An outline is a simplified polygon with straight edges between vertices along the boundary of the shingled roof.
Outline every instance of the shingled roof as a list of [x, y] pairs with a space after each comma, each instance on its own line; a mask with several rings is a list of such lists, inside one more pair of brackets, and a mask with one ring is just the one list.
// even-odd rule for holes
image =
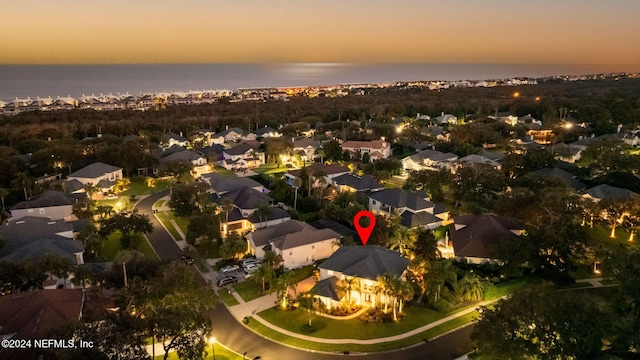
[[267, 206], [274, 201], [271, 197], [247, 186], [243, 186], [232, 192], [226, 193], [213, 201], [220, 205], [223, 204], [226, 199], [228, 199], [236, 206], [241, 209], [255, 209], [261, 206]]
[[202, 179], [209, 183], [214, 192], [219, 194], [223, 194], [234, 191], [240, 188], [245, 186], [251, 188], [262, 188], [263, 185], [249, 178], [245, 177], [241, 178], [233, 177], [226, 177], [216, 173], [208, 173], [202, 175]]
[[453, 244], [455, 255], [462, 257], [491, 258], [494, 248], [501, 242], [516, 238], [517, 234], [514, 232], [521, 232], [523, 227], [514, 220], [505, 217], [494, 215], [463, 215], [454, 218], [454, 223], [449, 226], [449, 235]]
[[97, 178], [109, 173], [111, 173], [122, 169], [122, 168], [110, 165], [100, 162], [96, 162], [85, 167], [69, 175], [68, 178]]
[[424, 210], [433, 207], [435, 205], [416, 194], [403, 190], [395, 188], [392, 188], [372, 193], [368, 196], [373, 199], [395, 208], [401, 208], [406, 207], [415, 211]]
[[586, 188], [585, 184], [575, 178], [575, 176], [568, 172], [564, 170], [557, 168], [543, 168], [524, 175], [528, 177], [535, 176], [545, 179], [553, 179], [557, 180], [561, 182], [567, 186], [575, 190], [580, 190]]
[[251, 235], [254, 244], [259, 247], [271, 244], [275, 247], [282, 250], [310, 244], [321, 241], [340, 238], [339, 234], [329, 229], [318, 229], [306, 223], [295, 220], [289, 220], [280, 224], [255, 231]]
[[46, 190], [41, 194], [37, 195], [26, 201], [23, 201], [13, 206], [12, 209], [24, 209], [41, 208], [59, 206], [73, 205], [76, 201], [76, 199], [58, 191]]
[[338, 176], [332, 180], [337, 184], [350, 187], [358, 191], [373, 190], [382, 189], [385, 187], [378, 183], [372, 175], [366, 174], [361, 177], [350, 173]]
[[309, 291], [315, 295], [324, 297], [332, 299], [336, 301], [340, 301], [344, 296], [346, 292], [338, 285], [339, 281], [336, 277], [331, 277], [320, 281]]
[[345, 246], [340, 248], [319, 266], [319, 268], [339, 272], [344, 275], [357, 277], [365, 279], [375, 280], [381, 274], [389, 273], [400, 277], [406, 269], [409, 264], [409, 259], [402, 257], [399, 253], [374, 245], [367, 246]]
[[597, 200], [601, 200], [608, 199], [606, 200], [629, 199], [640, 195], [627, 189], [611, 186], [606, 184], [602, 184], [589, 189], [588, 189], [583, 196], [587, 196], [593, 199]]

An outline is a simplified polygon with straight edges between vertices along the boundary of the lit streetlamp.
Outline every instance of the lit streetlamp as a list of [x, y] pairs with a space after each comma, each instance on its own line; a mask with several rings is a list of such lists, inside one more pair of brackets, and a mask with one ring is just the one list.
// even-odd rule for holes
[[212, 350], [213, 358], [215, 360], [216, 358], [215, 352], [215, 348], [216, 338], [215, 337], [210, 337], [209, 340], [209, 344], [210, 342], [212, 346]]

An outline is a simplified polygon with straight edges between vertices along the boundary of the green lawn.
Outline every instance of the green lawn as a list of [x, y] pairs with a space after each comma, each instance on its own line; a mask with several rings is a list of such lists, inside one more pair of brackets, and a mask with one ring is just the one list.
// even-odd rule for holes
[[489, 300], [497, 299], [506, 295], [512, 294], [519, 290], [523, 289], [526, 287], [540, 282], [540, 280], [533, 278], [522, 277], [500, 283], [494, 286], [490, 286], [485, 290], [484, 299]]
[[[115, 232], [106, 237], [108, 238], [102, 242], [101, 256], [108, 260], [112, 260], [119, 251], [124, 250], [120, 242], [121, 233]], [[150, 259], [158, 259], [157, 255], [156, 255], [148, 241], [144, 238], [143, 238], [137, 250], [144, 254], [145, 258]]]
[[219, 289], [218, 294], [222, 300], [227, 306], [231, 306], [238, 305], [239, 303], [233, 295], [226, 289]]
[[248, 280], [233, 285], [233, 287], [241, 298], [246, 302], [253, 300], [261, 296], [260, 292], [261, 290], [261, 286], [249, 278]]
[[286, 167], [280, 166], [282, 167], [278, 167], [277, 164], [264, 164], [260, 166], [251, 170], [259, 174], [273, 174], [285, 172], [289, 171], [290, 169]]
[[627, 246], [627, 245], [636, 247], [640, 246], [637, 239], [632, 242], [628, 241], [630, 233], [624, 229], [620, 227], [616, 228], [616, 237], [611, 239], [610, 234], [610, 228], [600, 224], [598, 224], [591, 228], [587, 228], [587, 232], [590, 238], [598, 242], [603, 244], [608, 247], [612, 247]]
[[[408, 346], [430, 339], [467, 324], [473, 321], [479, 314], [475, 311], [467, 315], [455, 319], [413, 336], [397, 341], [368, 345], [348, 344], [327, 344], [302, 340], [288, 336], [270, 329], [254, 320], [250, 321], [248, 326], [258, 332], [277, 341], [293, 346], [319, 351], [338, 352], [348, 351], [357, 352], [369, 352], [382, 351], [396, 349]], [[315, 319], [313, 323], [315, 327]], [[348, 337], [353, 339], [353, 336]]]
[[[316, 337], [334, 339], [348, 338], [357, 339], [369, 339], [390, 336], [404, 333], [447, 316], [447, 314], [440, 313], [430, 309], [412, 306], [409, 306], [404, 309], [406, 314], [405, 318], [398, 322], [386, 323], [373, 323], [365, 324], [360, 319], [342, 320], [335, 320], [320, 316], [314, 316], [313, 325], [317, 330], [311, 334], [306, 334]], [[308, 322], [308, 313], [303, 310], [285, 311], [272, 308], [263, 311], [258, 314], [267, 321], [281, 328], [294, 332], [304, 334], [301, 330], [302, 326]]]
[[199, 252], [192, 250], [187, 250], [186, 253], [194, 258], [194, 262], [197, 268], [203, 273], [208, 273], [209, 269], [205, 266], [204, 261], [205, 261]]
[[159, 220], [173, 237], [174, 239], [178, 240], [182, 240], [180, 234], [176, 231], [175, 227], [171, 224], [169, 220], [173, 218], [170, 212], [160, 212], [155, 214]]
[[226, 169], [225, 168], [220, 166], [216, 166], [215, 168], [215, 172], [222, 176], [226, 177], [237, 178], [237, 177], [234, 172], [231, 171]]
[[[216, 360], [242, 360], [243, 356], [229, 349], [221, 344], [215, 344], [215, 350]], [[208, 342], [204, 349], [207, 353], [207, 357], [203, 359], [213, 359], [212, 346]], [[179, 360], [179, 358], [175, 352], [170, 352], [168, 358], [168, 359], [173, 360]], [[163, 360], [165, 355], [160, 355], [155, 357], [156, 360]]]
[[158, 192], [168, 188], [168, 183], [161, 181], [155, 181], [155, 187], [148, 187], [147, 182], [148, 177], [144, 176], [135, 176], [130, 178], [131, 182], [128, 189], [119, 195], [127, 197], [131, 195], [137, 195], [150, 194]]

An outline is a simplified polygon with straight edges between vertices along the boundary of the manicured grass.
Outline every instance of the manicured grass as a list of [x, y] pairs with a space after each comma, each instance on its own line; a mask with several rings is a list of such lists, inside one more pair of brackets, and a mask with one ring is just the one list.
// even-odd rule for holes
[[[124, 250], [120, 242], [121, 235], [120, 232], [114, 232], [108, 236], [106, 240], [102, 242], [101, 256], [108, 260], [112, 260], [119, 251]], [[148, 241], [144, 238], [142, 238], [137, 250], [144, 254], [145, 258], [150, 259], [158, 259], [156, 255]]]
[[536, 283], [540, 283], [540, 279], [521, 277], [500, 283], [494, 286], [490, 286], [485, 290], [484, 299], [487, 300], [491, 300], [499, 298], [506, 295], [512, 294], [519, 290]]
[[630, 233], [623, 228], [620, 227], [616, 228], [616, 237], [611, 239], [610, 234], [610, 228], [600, 224], [598, 224], [591, 228], [587, 228], [587, 232], [590, 238], [609, 247], [629, 246], [638, 247], [640, 246], [637, 238], [632, 242], [628, 241]]
[[178, 217], [174, 216], [173, 218], [178, 226], [185, 236], [186, 236], [188, 228], [189, 220], [186, 218], [182, 217]]
[[[313, 325], [317, 330], [311, 334], [307, 334], [315, 337], [333, 339], [351, 338], [352, 339], [367, 339], [378, 338], [401, 334], [445, 317], [447, 315], [425, 308], [410, 306], [404, 309], [406, 316], [401, 321], [388, 323], [365, 323], [358, 319], [342, 320], [335, 320], [320, 316], [315, 316], [313, 320]], [[302, 326], [308, 322], [308, 314], [304, 310], [284, 311], [272, 308], [260, 312], [259, 315], [265, 320], [277, 326], [290, 331], [303, 334], [301, 331]]]
[[246, 279], [248, 280], [235, 284], [233, 287], [243, 300], [246, 302], [253, 300], [261, 296], [260, 292], [261, 290], [261, 285], [258, 284], [251, 279]]
[[181, 236], [180, 235], [176, 230], [174, 226], [170, 223], [170, 216], [171, 216], [169, 212], [160, 212], [155, 214], [159, 220], [169, 232], [173, 237], [173, 238], [177, 240], [181, 240]]
[[120, 194], [123, 196], [137, 195], [150, 194], [158, 192], [168, 188], [167, 183], [162, 181], [155, 181], [155, 187], [148, 187], [147, 182], [148, 177], [142, 176], [135, 176], [130, 178], [131, 182], [128, 189]]
[[216, 241], [215, 240], [209, 243], [203, 243], [196, 245], [196, 247], [199, 253], [205, 258], [216, 258], [220, 256], [219, 253], [219, 248]]
[[[478, 315], [476, 311], [450, 321], [423, 332], [401, 340], [389, 342], [368, 345], [352, 344], [328, 344], [303, 340], [291, 337], [275, 331], [259, 323], [255, 320], [251, 320], [248, 326], [254, 330], [268, 337], [280, 342], [293, 346], [314, 350], [332, 352], [341, 352], [345, 351], [358, 352], [369, 352], [382, 351], [402, 348], [408, 346], [430, 339], [467, 324], [473, 321]], [[316, 336], [313, 332], [310, 336]], [[315, 319], [313, 324], [315, 325]]]
[[234, 172], [231, 171], [224, 168], [225, 167], [216, 166], [215, 168], [215, 172], [222, 176], [226, 177], [237, 178], [237, 177]]
[[159, 200], [157, 201], [153, 204], [153, 208], [157, 208], [161, 207], [165, 204], [166, 200]]
[[227, 306], [231, 306], [238, 305], [239, 303], [234, 296], [230, 293], [228, 289], [219, 289], [218, 294], [222, 300]]
[[279, 167], [275, 164], [264, 164], [260, 166], [251, 170], [259, 174], [267, 174], [265, 175], [280, 173], [286, 172], [290, 170], [289, 168], [283, 166]]
[[[225, 347], [224, 345], [216, 343], [215, 346], [215, 350], [216, 360], [242, 360], [243, 356]], [[208, 342], [204, 349], [207, 353], [207, 357], [203, 359], [213, 359], [212, 346]], [[180, 360], [176, 352], [171, 352], [167, 358], [171, 360]], [[163, 360], [165, 355], [159, 355], [154, 358], [157, 360]]]

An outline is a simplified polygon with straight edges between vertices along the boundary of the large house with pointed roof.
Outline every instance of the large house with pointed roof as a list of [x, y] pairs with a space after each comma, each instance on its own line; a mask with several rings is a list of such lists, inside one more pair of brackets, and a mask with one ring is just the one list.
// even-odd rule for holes
[[[410, 261], [397, 252], [373, 245], [367, 246], [349, 246], [341, 247], [319, 266], [320, 280], [311, 290], [327, 309], [336, 308], [346, 298], [358, 305], [369, 305], [373, 307], [388, 300], [383, 294], [376, 293], [377, 277], [385, 274], [389, 274], [398, 278], [403, 278]], [[346, 279], [355, 279], [356, 284], [347, 298], [344, 284]]]
[[191, 163], [192, 167], [192, 171], [191, 171], [195, 178], [199, 177], [203, 174], [211, 171], [206, 158], [202, 155], [193, 151], [187, 150], [175, 152], [160, 159], [160, 164], [165, 163], [173, 161], [183, 162], [187, 162]]
[[310, 162], [314, 161], [316, 151], [322, 147], [320, 143], [309, 138], [303, 138], [301, 139], [293, 141], [293, 151], [297, 153], [298, 152], [304, 153], [306, 161]]
[[246, 143], [242, 143], [232, 148], [223, 150], [223, 159], [219, 164], [229, 170], [238, 170], [251, 169], [259, 166], [265, 164], [265, 154], [255, 149], [251, 144]]
[[454, 258], [460, 261], [465, 261], [470, 263], [479, 264], [489, 262], [499, 262], [500, 260], [495, 258], [494, 253], [499, 244], [512, 240], [524, 234], [523, 226], [514, 220], [506, 217], [494, 215], [462, 215], [453, 218], [453, 224], [449, 225], [445, 239], [438, 244], [438, 249], [442, 256], [446, 258]]
[[123, 178], [122, 168], [99, 162], [96, 162], [85, 167], [77, 171], [72, 173], [67, 177], [68, 181], [76, 180], [85, 185], [91, 184], [100, 187], [103, 192], [106, 192], [112, 189], [116, 182], [118, 180]]
[[246, 238], [249, 244], [250, 253], [254, 255], [259, 259], [263, 258], [266, 251], [273, 251], [282, 257], [284, 267], [292, 269], [312, 264], [317, 260], [325, 259], [330, 256], [336, 249], [335, 243], [339, 241], [341, 236], [333, 230], [327, 228], [323, 229], [318, 229], [306, 223], [295, 220], [289, 220], [280, 224], [260, 229], [248, 234]]
[[60, 220], [53, 220], [41, 217], [26, 216], [19, 219], [13, 219], [7, 222], [4, 226], [0, 227], [0, 237], [6, 241], [5, 245], [0, 249], [0, 259], [18, 262], [26, 260], [37, 260], [48, 253], [71, 260], [75, 264], [80, 265], [84, 263], [83, 255], [85, 250], [84, 245], [79, 241], [73, 240], [74, 227], [73, 223]]
[[332, 179], [332, 186], [339, 192], [356, 192], [371, 191], [373, 192], [383, 190], [384, 186], [378, 183], [373, 176], [369, 174], [365, 174], [361, 177], [351, 173], [347, 173], [339, 176]]
[[374, 192], [369, 194], [369, 209], [372, 213], [385, 216], [398, 215], [401, 219], [401, 224], [409, 228], [422, 227], [432, 229], [442, 226], [445, 221], [449, 220], [449, 213], [442, 205], [431, 203], [423, 196], [403, 190], [394, 188]]
[[586, 190], [582, 197], [586, 199], [589, 199], [595, 202], [598, 202], [602, 200], [624, 200], [629, 199], [640, 196], [640, 195], [630, 190], [605, 184], [601, 184]]
[[351, 158], [361, 159], [363, 154], [368, 153], [371, 161], [388, 158], [392, 153], [391, 145], [387, 142], [382, 140], [374, 140], [372, 141], [346, 141], [341, 144], [341, 150], [350, 152]]
[[454, 161], [458, 159], [458, 156], [452, 153], [443, 153], [439, 151], [427, 149], [406, 157], [401, 160], [402, 166], [405, 171], [434, 170], [438, 170], [444, 168], [448, 168], [452, 167]]
[[25, 201], [23, 201], [15, 205], [11, 209], [11, 215], [13, 219], [18, 219], [26, 216], [41, 217], [48, 218], [52, 220], [58, 220], [70, 217], [73, 213], [73, 207], [76, 202], [76, 199], [64, 193], [52, 190], [48, 190]]
[[[322, 182], [319, 175], [317, 178], [314, 174], [322, 174], [326, 185], [329, 185], [334, 178], [349, 173], [350, 171], [348, 167], [337, 165], [339, 164], [329, 164], [315, 163], [305, 168], [309, 176], [312, 176], [313, 180], [313, 186], [318, 187]], [[290, 185], [294, 185], [295, 181], [302, 173], [302, 168], [297, 170], [292, 170], [285, 174], [285, 179]]]

